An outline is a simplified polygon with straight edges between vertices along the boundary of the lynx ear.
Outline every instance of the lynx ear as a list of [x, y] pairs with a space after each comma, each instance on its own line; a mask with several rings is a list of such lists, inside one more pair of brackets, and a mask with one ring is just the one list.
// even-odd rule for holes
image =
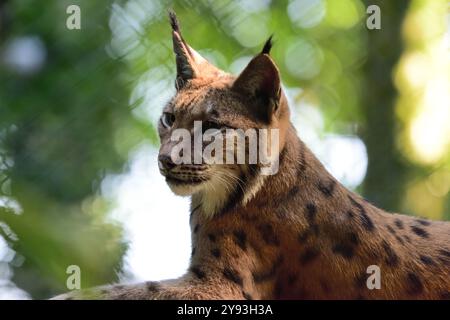
[[279, 71], [269, 54], [272, 45], [271, 36], [264, 46], [262, 52], [252, 59], [244, 70], [235, 81], [233, 85], [233, 89], [244, 94], [258, 102], [258, 110], [255, 110], [261, 118], [269, 122], [271, 117], [271, 116], [278, 108], [281, 92], [280, 78]]
[[221, 71], [212, 65], [197, 52], [186, 43], [181, 34], [178, 21], [176, 15], [173, 11], [169, 11], [169, 16], [172, 29], [173, 47], [176, 56], [177, 76], [175, 85], [176, 85], [177, 90], [181, 89], [188, 80], [199, 77], [219, 75]]

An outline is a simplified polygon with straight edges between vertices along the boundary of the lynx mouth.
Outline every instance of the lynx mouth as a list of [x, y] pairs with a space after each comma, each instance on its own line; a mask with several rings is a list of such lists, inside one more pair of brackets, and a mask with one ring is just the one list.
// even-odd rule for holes
[[208, 178], [200, 177], [191, 177], [183, 179], [178, 178], [173, 176], [166, 176], [166, 182], [176, 185], [198, 185], [208, 180]]

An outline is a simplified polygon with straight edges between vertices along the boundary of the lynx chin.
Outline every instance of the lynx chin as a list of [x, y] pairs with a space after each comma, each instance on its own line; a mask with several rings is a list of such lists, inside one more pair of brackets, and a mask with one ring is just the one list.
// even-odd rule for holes
[[[450, 222], [431, 221], [415, 217], [387, 212], [371, 204], [339, 183], [324, 167], [298, 136], [290, 120], [290, 112], [286, 97], [281, 87], [279, 70], [270, 55], [272, 40], [268, 39], [261, 52], [255, 56], [237, 77], [215, 67], [189, 46], [182, 36], [175, 14], [170, 12], [170, 19], [176, 66], [176, 94], [164, 107], [158, 126], [161, 145], [158, 158], [160, 171], [175, 194], [191, 197], [192, 252], [189, 270], [181, 278], [158, 282], [151, 281], [129, 285], [115, 285], [73, 292], [56, 298], [63, 299], [341, 299], [450, 299]], [[181, 155], [187, 162], [176, 163], [171, 155], [178, 142], [171, 138], [175, 130], [183, 129], [184, 134], [194, 135], [194, 123], [198, 121], [202, 122], [202, 130], [216, 129], [216, 134], [229, 142], [216, 147], [214, 155], [223, 151], [217, 158], [222, 159], [228, 155], [229, 162], [217, 163], [204, 160], [204, 141], [198, 141], [200, 148], [191, 152], [191, 148], [184, 148]], [[250, 149], [248, 136], [242, 143], [246, 148], [232, 148], [237, 142], [222, 133], [227, 129], [253, 130], [257, 136], [264, 128], [267, 132], [276, 128], [278, 142], [273, 149], [270, 142]], [[277, 159], [278, 170], [272, 175], [262, 174], [265, 161], [249, 161], [258, 148], [268, 148], [261, 153]], [[367, 287], [368, 266], [378, 266], [381, 274], [374, 283], [375, 289]], [[237, 162], [238, 152], [243, 160]]]

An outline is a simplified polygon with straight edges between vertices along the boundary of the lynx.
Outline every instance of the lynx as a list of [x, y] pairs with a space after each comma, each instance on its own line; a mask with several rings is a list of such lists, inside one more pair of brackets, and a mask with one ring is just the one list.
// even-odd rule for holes
[[[178, 279], [129, 285], [116, 285], [62, 295], [58, 298], [145, 299], [450, 299], [450, 223], [385, 212], [347, 189], [332, 177], [299, 137], [290, 121], [290, 113], [286, 97], [280, 85], [280, 73], [270, 54], [272, 43], [271, 38], [237, 77], [216, 68], [189, 46], [183, 38], [175, 14], [171, 12], [170, 17], [177, 71], [176, 94], [164, 108], [158, 127], [161, 143], [159, 155], [159, 167], [173, 193], [191, 197], [192, 254], [189, 269], [186, 274]], [[169, 137], [176, 128], [192, 129], [194, 121], [201, 121], [206, 128], [279, 129], [279, 171], [272, 175], [260, 175], [261, 167], [257, 164], [175, 164], [171, 154], [175, 142]], [[381, 276], [379, 289], [368, 286], [369, 266], [377, 266]]]

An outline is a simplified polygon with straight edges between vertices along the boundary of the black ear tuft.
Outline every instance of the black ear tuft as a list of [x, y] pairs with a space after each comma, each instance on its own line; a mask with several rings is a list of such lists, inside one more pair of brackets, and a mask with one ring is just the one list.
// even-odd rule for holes
[[273, 38], [273, 34], [272, 34], [265, 43], [263, 48], [261, 52], [263, 54], [270, 54], [270, 51], [273, 45], [272, 38]]
[[180, 30], [178, 21], [176, 15], [176, 14], [173, 10], [169, 10], [169, 17], [171, 26], [173, 30], [179, 33]]

